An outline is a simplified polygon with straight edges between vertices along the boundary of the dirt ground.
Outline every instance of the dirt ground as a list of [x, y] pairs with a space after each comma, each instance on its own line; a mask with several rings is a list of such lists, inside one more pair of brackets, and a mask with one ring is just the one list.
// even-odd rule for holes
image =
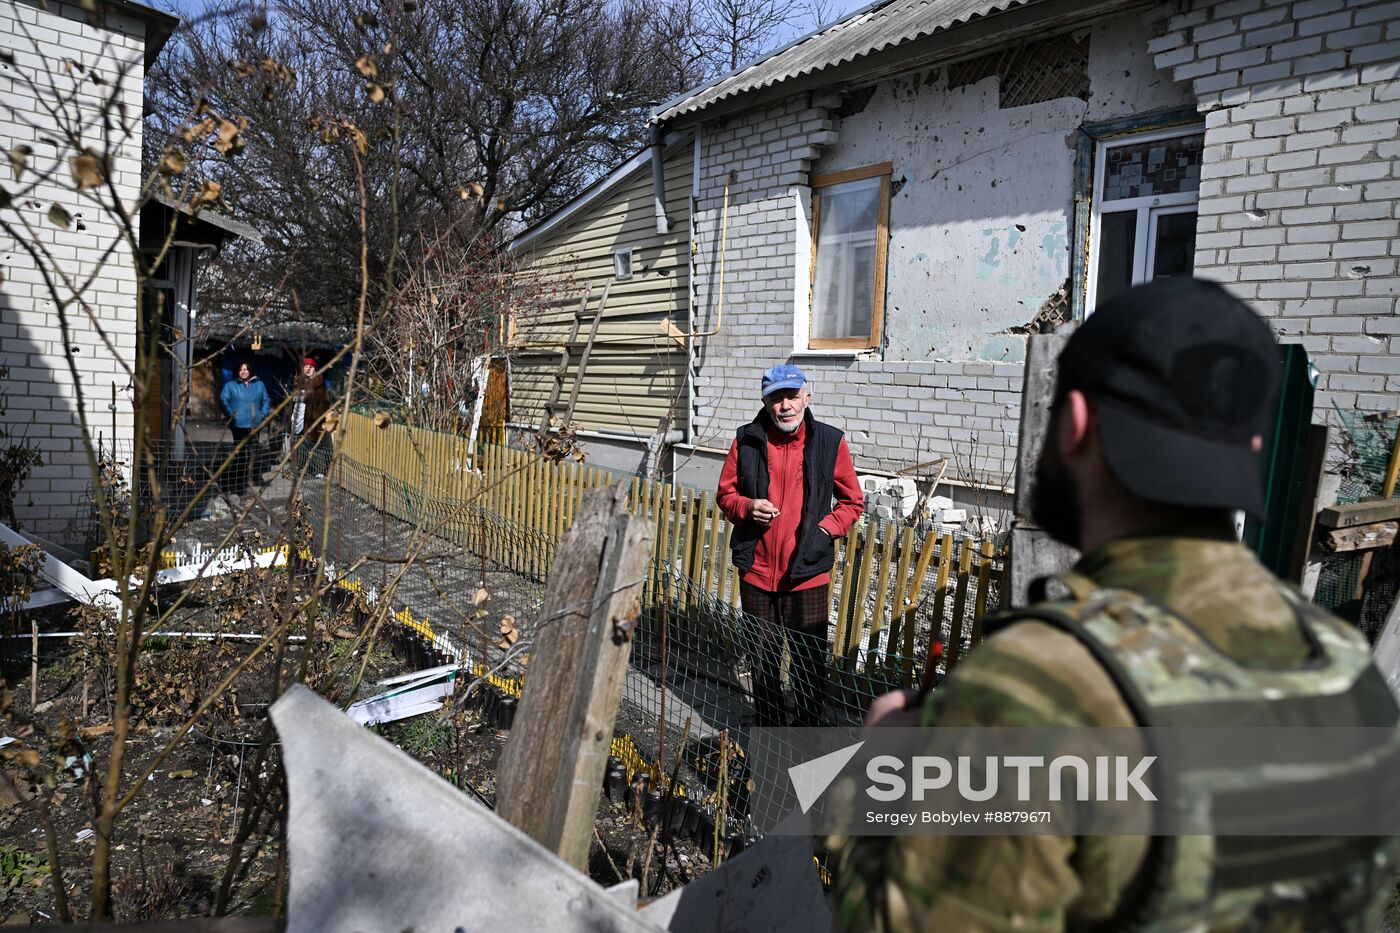
[[[272, 761], [257, 769], [256, 756], [272, 691], [270, 668], [255, 666], [236, 680], [227, 702], [220, 703], [158, 768], [116, 824], [112, 860], [114, 911], [117, 920], [178, 918], [211, 914], [230, 859], [239, 818], [248, 808], [254, 785], [275, 773]], [[30, 709], [29, 640], [10, 640], [11, 656], [2, 670], [12, 692], [10, 726], [32, 749], [61, 748], [68, 766], [57, 774], [52, 800], [55, 835], [67, 898], [76, 916], [85, 916], [90, 902], [95, 800], [110, 760], [112, 742], [109, 698], [95, 693], [87, 717], [82, 716], [82, 681], [65, 638], [41, 641], [37, 707]], [[217, 651], [206, 642], [156, 638], [147, 644], [136, 700], [137, 710], [123, 769], [124, 788], [148, 769], [184, 721], [206, 684], [243, 659], [248, 643], [229, 643]], [[509, 731], [491, 709], [470, 702], [455, 716], [428, 714], [373, 729], [484, 805], [495, 804], [495, 768]], [[58, 918], [33, 774], [13, 761], [5, 769], [18, 793], [0, 790], [0, 925], [47, 923]], [[709, 858], [691, 838], [656, 836], [636, 819], [644, 801], [610, 800], [602, 789], [591, 873], [603, 885], [646, 874], [648, 893], [661, 894], [709, 869]], [[245, 862], [234, 880], [228, 913], [266, 915], [276, 910], [279, 839], [271, 818], [243, 852]], [[374, 694], [376, 681], [436, 663], [404, 637], [390, 637], [373, 650], [357, 697]], [[322, 632], [328, 658], [345, 653], [351, 631]]]

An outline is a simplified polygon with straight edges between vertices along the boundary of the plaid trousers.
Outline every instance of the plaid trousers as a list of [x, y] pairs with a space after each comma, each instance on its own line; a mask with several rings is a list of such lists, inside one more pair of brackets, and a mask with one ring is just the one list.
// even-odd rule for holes
[[[818, 726], [823, 724], [823, 713], [827, 691], [826, 674], [829, 651], [827, 637], [830, 603], [830, 584], [794, 592], [771, 592], [741, 581], [740, 598], [743, 611], [756, 619], [749, 622], [754, 699], [759, 727]], [[791, 655], [790, 680], [796, 708], [790, 720], [783, 696], [781, 678], [782, 655], [785, 641]]]

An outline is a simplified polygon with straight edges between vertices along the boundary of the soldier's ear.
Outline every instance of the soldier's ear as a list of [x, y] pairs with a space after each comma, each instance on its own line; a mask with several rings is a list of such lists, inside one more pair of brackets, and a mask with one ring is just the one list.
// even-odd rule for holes
[[1070, 390], [1064, 400], [1059, 421], [1060, 439], [1063, 451], [1068, 455], [1082, 452], [1089, 442], [1097, 421], [1091, 403], [1081, 390]]

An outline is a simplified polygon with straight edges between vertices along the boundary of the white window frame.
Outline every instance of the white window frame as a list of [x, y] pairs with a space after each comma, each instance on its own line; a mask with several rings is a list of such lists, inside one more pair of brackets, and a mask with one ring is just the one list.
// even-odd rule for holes
[[1096, 306], [1099, 268], [1099, 248], [1102, 214], [1136, 211], [1137, 217], [1132, 285], [1148, 282], [1148, 263], [1155, 254], [1157, 218], [1163, 215], [1196, 211], [1199, 204], [1199, 191], [1114, 200], [1107, 212], [1101, 194], [1105, 189], [1108, 150], [1117, 147], [1204, 134], [1204, 125], [1195, 125], [1114, 137], [1098, 141], [1095, 148], [1094, 191], [1090, 221], [1090, 258], [1085, 289], [1085, 315], [1091, 314]]
[[[867, 353], [879, 350], [883, 326], [888, 256], [890, 192], [893, 163], [885, 162], [853, 169], [814, 175], [810, 178], [808, 190], [810, 217], [806, 278], [806, 345], [798, 351], [805, 353]], [[878, 181], [876, 229], [872, 240], [873, 290], [870, 297], [872, 309], [870, 335], [827, 338], [814, 337], [815, 294], [820, 235], [821, 189], [856, 181]], [[866, 238], [847, 235], [841, 239], [849, 244]]]

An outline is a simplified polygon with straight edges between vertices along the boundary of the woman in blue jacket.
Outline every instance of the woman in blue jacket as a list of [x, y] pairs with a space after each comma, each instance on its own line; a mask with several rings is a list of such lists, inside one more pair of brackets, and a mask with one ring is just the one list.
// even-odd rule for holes
[[[251, 435], [266, 418], [270, 409], [270, 399], [265, 387], [245, 361], [239, 365], [237, 378], [226, 383], [220, 394], [220, 402], [229, 420], [235, 448]], [[234, 489], [240, 494], [249, 490], [253, 484], [251, 442], [244, 445], [234, 458], [230, 472]]]

